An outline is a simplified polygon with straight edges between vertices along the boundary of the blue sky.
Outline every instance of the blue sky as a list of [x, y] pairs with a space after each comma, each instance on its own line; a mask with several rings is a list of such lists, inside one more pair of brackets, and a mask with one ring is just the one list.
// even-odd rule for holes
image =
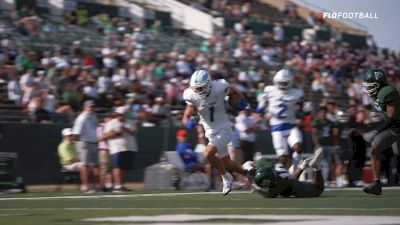
[[335, 12], [370, 12], [377, 13], [379, 19], [351, 19], [354, 21], [367, 27], [369, 33], [372, 34], [379, 47], [388, 47], [393, 50], [400, 51], [400, 0], [328, 0], [293, 0], [303, 5], [302, 2], [310, 3], [328, 11]]

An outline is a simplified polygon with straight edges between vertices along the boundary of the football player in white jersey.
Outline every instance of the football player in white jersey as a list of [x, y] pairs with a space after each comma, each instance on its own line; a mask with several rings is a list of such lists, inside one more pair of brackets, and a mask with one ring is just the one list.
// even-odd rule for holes
[[279, 162], [276, 166], [285, 169], [289, 168], [292, 163], [292, 150], [295, 161], [300, 161], [300, 153], [302, 141], [302, 134], [296, 124], [296, 107], [301, 107], [304, 96], [304, 92], [301, 90], [293, 87], [293, 76], [289, 70], [283, 69], [276, 73], [273, 79], [274, 85], [264, 87], [264, 94], [259, 99], [259, 103], [257, 109], [258, 112], [262, 113], [266, 111], [270, 119], [271, 132], [274, 148], [278, 157]]
[[199, 124], [203, 126], [205, 130], [205, 134], [209, 142], [204, 153], [206, 158], [218, 171], [222, 177], [223, 183], [223, 195], [230, 193], [233, 180], [232, 175], [226, 170], [230, 170], [245, 175], [246, 173], [239, 164], [231, 160], [228, 150], [228, 144], [231, 140], [232, 136], [232, 124], [227, 117], [225, 103], [225, 97], [229, 95], [229, 104], [234, 106], [235, 110], [240, 111], [247, 107], [248, 104], [242, 93], [235, 88], [229, 85], [224, 79], [220, 79], [211, 81], [209, 74], [204, 70], [197, 70], [192, 74], [190, 82], [190, 87], [184, 91], [183, 96], [186, 106], [182, 120], [183, 125], [190, 129], [196, 127], [196, 121], [190, 118], [196, 109], [200, 117]]

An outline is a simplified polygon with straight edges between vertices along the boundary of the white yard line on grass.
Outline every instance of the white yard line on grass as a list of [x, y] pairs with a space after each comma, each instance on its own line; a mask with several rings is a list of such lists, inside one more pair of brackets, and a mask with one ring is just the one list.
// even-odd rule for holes
[[[211, 207], [178, 207], [174, 208], [170, 207], [166, 208], [156, 207], [157, 208], [127, 207], [123, 208], [107, 207], [100, 207], [80, 208], [78, 207], [74, 208], [69, 207], [65, 208], [0, 208], [0, 211], [50, 211], [69, 210], [73, 211], [88, 210], [107, 210], [105, 211], [112, 210], [142, 210], [149, 211], [153, 210], [157, 211], [172, 210], [209, 210]], [[219, 207], [217, 208], [213, 208], [213, 210], [319, 210], [323, 211], [328, 210], [340, 210], [347, 211], [351, 210], [360, 211], [379, 211], [394, 210], [398, 210], [398, 208], [335, 208], [329, 207], [319, 208], [321, 207], [315, 208], [306, 208], [302, 207], [298, 208], [294, 207], [293, 208], [283, 207]]]
[[[176, 196], [199, 195], [223, 195], [219, 192], [186, 192], [182, 193], [162, 193], [140, 194], [134, 194], [136, 193], [121, 195], [95, 195], [97, 194], [91, 195], [81, 195], [59, 196], [54, 196], [32, 197], [8, 197], [0, 198], [0, 201], [28, 200], [40, 200], [63, 199], [87, 199], [110, 198], [114, 198], [137, 197], [164, 197], [162, 196], [171, 197]], [[332, 188], [334, 189], [326, 189], [327, 192], [333, 191], [337, 192], [344, 191], [362, 191], [362, 188], [336, 188], [338, 189]], [[251, 193], [250, 191], [234, 191], [229, 194], [238, 194]], [[384, 187], [384, 190], [400, 190], [400, 187]], [[348, 199], [348, 197], [345, 198]]]
[[217, 224], [232, 224], [232, 220], [241, 220], [242, 224], [254, 224], [254, 222], [262, 222], [256, 224], [266, 224], [279, 223], [279, 225], [322, 225], [320, 224], [329, 225], [345, 224], [348, 225], [357, 225], [361, 224], [366, 225], [381, 225], [398, 224], [400, 217], [390, 216], [322, 216], [300, 215], [204, 215], [182, 214], [176, 215], [168, 215], [146, 216], [107, 217], [83, 219], [83, 221], [98, 222], [126, 222], [168, 224], [179, 223], [192, 224], [204, 224], [203, 222], [209, 222], [205, 224], [212, 224], [212, 220], [222, 220]]
[[[151, 197], [168, 196], [166, 197], [173, 196], [180, 196], [191, 195], [218, 194], [223, 195], [219, 192], [189, 192], [185, 193], [164, 193], [142, 194], [135, 194], [113, 195], [95, 195], [97, 194], [89, 195], [79, 195], [63, 196], [59, 196], [37, 197], [18, 197], [4, 198], [0, 198], [0, 201], [15, 200], [37, 200], [58, 199], [86, 199], [107, 198], [114, 198], [135, 197]], [[247, 192], [232, 192], [229, 194], [236, 194], [245, 193]]]

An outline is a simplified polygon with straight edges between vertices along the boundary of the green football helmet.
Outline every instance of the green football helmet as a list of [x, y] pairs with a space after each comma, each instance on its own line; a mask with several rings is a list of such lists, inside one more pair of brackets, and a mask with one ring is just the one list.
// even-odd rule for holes
[[365, 89], [369, 96], [373, 97], [377, 95], [377, 94], [381, 88], [387, 85], [387, 77], [386, 72], [380, 69], [370, 69], [364, 76], [364, 78], [363, 85]]
[[277, 179], [277, 178], [274, 171], [274, 165], [272, 164], [268, 164], [270, 165], [267, 165], [258, 169], [257, 168], [256, 174], [254, 177], [254, 183], [260, 187], [271, 187], [275, 186]]

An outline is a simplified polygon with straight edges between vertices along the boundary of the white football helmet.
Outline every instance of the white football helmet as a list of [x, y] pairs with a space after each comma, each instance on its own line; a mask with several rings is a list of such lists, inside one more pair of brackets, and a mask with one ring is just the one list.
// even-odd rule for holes
[[341, 123], [346, 123], [350, 120], [350, 116], [347, 112], [343, 110], [339, 110], [336, 114], [336, 116], [337, 120]]
[[197, 95], [201, 97], [199, 98], [203, 98], [207, 97], [211, 89], [211, 80], [209, 75], [207, 71], [203, 70], [196, 70], [192, 75], [190, 81], [190, 86]]
[[303, 107], [303, 112], [308, 113], [312, 112], [313, 110], [313, 106], [312, 102], [306, 101], [308, 102], [304, 102]]
[[292, 73], [288, 70], [286, 69], [282, 69], [276, 73], [273, 79], [273, 82], [276, 87], [283, 91], [286, 91], [292, 87], [293, 83], [293, 77]]

